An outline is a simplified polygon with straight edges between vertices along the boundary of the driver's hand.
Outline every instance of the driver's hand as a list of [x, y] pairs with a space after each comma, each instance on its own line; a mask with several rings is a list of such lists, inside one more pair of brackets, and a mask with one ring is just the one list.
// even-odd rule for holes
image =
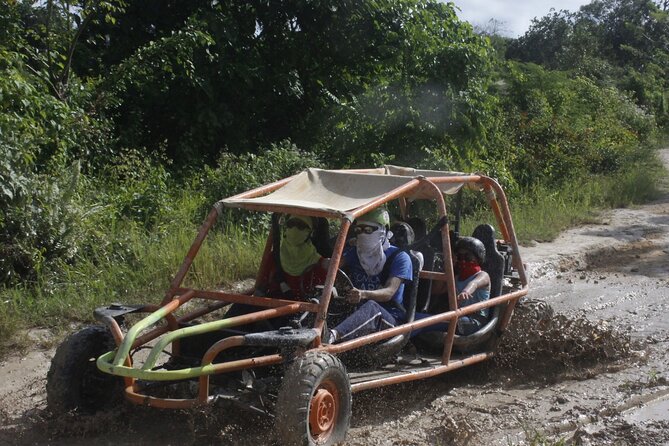
[[361, 301], [363, 294], [363, 290], [360, 290], [356, 288], [352, 288], [346, 295], [345, 297], [347, 302], [351, 304], [357, 304]]

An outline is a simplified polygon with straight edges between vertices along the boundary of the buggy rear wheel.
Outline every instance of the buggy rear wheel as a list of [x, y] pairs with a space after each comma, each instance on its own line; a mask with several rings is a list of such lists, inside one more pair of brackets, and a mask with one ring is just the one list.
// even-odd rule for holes
[[278, 397], [276, 409], [276, 429], [281, 444], [306, 446], [317, 445], [331, 445], [344, 440], [350, 423], [352, 400], [349, 379], [344, 366], [338, 358], [325, 352], [310, 352], [296, 359], [287, 369]]
[[61, 412], [75, 411], [85, 414], [90, 414], [109, 409], [117, 405], [122, 401], [123, 385], [123, 379], [101, 372], [96, 365], [96, 361], [99, 356], [114, 349], [116, 345], [109, 329], [103, 326], [90, 326], [70, 335], [57, 349], [47, 375], [47, 401], [49, 409], [54, 413]]

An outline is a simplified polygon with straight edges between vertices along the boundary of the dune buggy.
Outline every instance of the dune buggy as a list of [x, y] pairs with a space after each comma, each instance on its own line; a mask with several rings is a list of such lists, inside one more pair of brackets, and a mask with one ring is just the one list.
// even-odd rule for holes
[[[225, 401], [275, 417], [278, 440], [283, 444], [332, 444], [343, 440], [349, 427], [353, 392], [431, 377], [489, 359], [512, 316], [516, 302], [527, 293], [527, 278], [522, 264], [506, 197], [498, 183], [487, 176], [386, 166], [367, 170], [331, 170], [309, 169], [294, 176], [218, 201], [210, 212], [160, 304], [105, 306], [94, 311], [99, 323], [73, 334], [59, 346], [48, 374], [48, 404], [53, 410], [89, 413], [112, 407], [123, 396], [131, 403], [162, 408], [184, 409]], [[325, 232], [338, 233], [321, 244], [330, 260], [326, 280], [309, 299], [299, 300], [256, 296], [250, 291], [242, 293], [189, 288], [181, 286], [208, 232], [229, 207], [249, 211], [310, 216], [324, 223]], [[321, 341], [324, 330], [342, 305], [337, 298], [347, 284], [338, 266], [354, 219], [381, 205], [393, 207], [397, 218], [410, 226], [416, 237], [403, 243], [414, 264], [414, 281], [405, 289], [406, 323], [342, 343], [328, 344]], [[479, 225], [472, 234], [484, 243], [487, 253], [483, 268], [491, 276], [491, 298], [484, 302], [458, 309], [455, 287], [451, 248], [458, 236], [456, 217], [447, 213], [447, 203], [456, 204], [463, 188], [483, 195], [498, 230], [487, 224]], [[459, 317], [490, 307], [488, 324], [469, 336], [457, 336], [455, 328]], [[277, 224], [271, 226], [260, 264], [259, 278], [277, 249]], [[449, 321], [447, 331], [430, 331], [412, 339], [412, 332]], [[228, 317], [226, 310], [233, 304], [249, 306], [254, 310]], [[409, 342], [415, 346], [411, 360], [403, 360]], [[435, 283], [447, 292], [433, 293]], [[126, 323], [130, 316], [138, 321], [132, 325]], [[276, 321], [289, 322], [277, 328]]]

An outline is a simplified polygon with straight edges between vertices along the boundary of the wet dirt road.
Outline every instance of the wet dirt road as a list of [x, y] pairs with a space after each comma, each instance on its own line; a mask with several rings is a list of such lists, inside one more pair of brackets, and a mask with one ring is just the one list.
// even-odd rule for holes
[[[603, 215], [601, 224], [582, 227], [564, 233], [556, 241], [522, 249], [523, 261], [528, 265], [532, 281], [530, 297], [518, 307], [510, 328], [500, 343], [500, 354], [495, 361], [432, 379], [355, 394], [353, 422], [345, 445], [443, 444], [470, 445], [551, 444], [561, 441], [577, 445], [669, 445], [669, 192], [661, 200], [637, 208], [612, 210]], [[271, 444], [271, 421], [243, 414], [228, 420], [215, 410], [207, 413], [177, 413], [129, 408], [120, 413], [88, 420], [48, 416], [45, 410], [45, 377], [52, 350], [38, 350], [0, 362], [0, 444], [100, 445], [149, 444]], [[49, 334], [37, 331], [30, 334], [38, 341]], [[659, 152], [669, 166], [669, 149]]]

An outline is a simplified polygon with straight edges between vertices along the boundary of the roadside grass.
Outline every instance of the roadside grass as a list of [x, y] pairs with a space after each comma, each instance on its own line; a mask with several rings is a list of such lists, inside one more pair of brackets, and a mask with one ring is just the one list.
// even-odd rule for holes
[[[198, 226], [175, 221], [159, 239], [145, 230], [131, 225], [125, 228], [132, 252], [128, 253], [129, 262], [117, 261], [101, 264], [85, 257], [74, 265], [62, 265], [57, 277], [52, 274], [40, 276], [35, 283], [0, 290], [0, 355], [13, 348], [19, 348], [16, 332], [29, 327], [48, 327], [57, 333], [61, 331], [70, 331], [72, 323], [88, 323], [93, 321], [92, 309], [110, 303], [159, 303], [182, 262], [197, 233]], [[254, 275], [261, 257], [265, 237], [241, 228], [233, 228], [223, 231], [214, 228], [205, 240], [197, 257], [184, 281], [184, 285], [210, 289], [227, 286], [242, 278]]]
[[527, 443], [530, 446], [565, 446], [567, 443], [565, 439], [561, 438], [553, 440], [543, 433], [534, 429], [524, 428], [524, 431]]
[[[646, 161], [639, 163], [614, 176], [593, 176], [573, 181], [556, 190], [550, 190], [546, 188], [537, 188], [527, 192], [518, 197], [510, 197], [509, 202], [516, 234], [521, 244], [531, 244], [535, 241], [551, 241], [565, 229], [583, 224], [600, 222], [599, 213], [605, 209], [627, 207], [651, 201], [658, 198], [662, 193], [660, 180], [666, 177], [667, 173], [656, 158], [652, 157]], [[485, 222], [497, 226], [491, 213], [487, 209], [462, 219], [462, 234], [470, 234], [476, 225]]]

